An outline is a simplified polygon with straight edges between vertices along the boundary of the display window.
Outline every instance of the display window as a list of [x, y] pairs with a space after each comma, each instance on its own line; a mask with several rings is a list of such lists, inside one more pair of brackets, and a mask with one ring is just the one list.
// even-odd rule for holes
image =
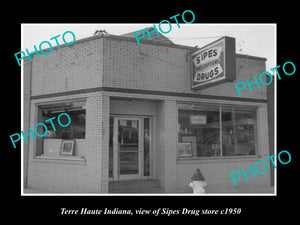
[[[84, 144], [85, 135], [86, 131], [86, 100], [75, 100], [77, 101], [56, 102], [58, 103], [38, 105], [38, 122], [42, 122], [46, 125], [48, 130], [46, 135], [42, 137], [38, 137], [37, 140], [36, 156], [44, 155], [49, 156], [55, 156], [68, 155], [64, 153], [64, 147], [71, 141], [73, 142], [70, 156], [80, 154], [78, 149], [80, 149], [79, 147]], [[51, 122], [44, 122], [54, 117], [57, 118], [62, 113], [67, 113], [71, 120], [70, 125], [66, 126], [60, 126], [57, 119], [53, 119], [51, 125]], [[61, 117], [61, 124], [67, 124], [63, 120], [68, 119], [65, 117]], [[39, 128], [44, 129], [42, 126]], [[40, 133], [44, 133], [41, 130]]]
[[178, 157], [215, 157], [238, 156], [247, 156], [257, 154], [257, 146], [256, 142], [257, 138], [257, 130], [256, 107], [227, 106], [194, 104], [179, 104], [178, 107]]

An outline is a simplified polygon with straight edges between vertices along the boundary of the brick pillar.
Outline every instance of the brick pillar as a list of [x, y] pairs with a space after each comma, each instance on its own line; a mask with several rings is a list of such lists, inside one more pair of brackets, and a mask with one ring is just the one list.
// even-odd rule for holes
[[110, 99], [108, 95], [107, 97], [105, 92], [102, 95], [102, 114], [101, 112], [102, 120], [102, 152], [101, 173], [101, 193], [108, 193], [109, 189], [109, 178], [108, 174], [109, 166], [109, 117], [110, 103]]
[[176, 168], [176, 159], [177, 155], [176, 151], [177, 141], [177, 109], [175, 100], [165, 100], [159, 104], [158, 109], [158, 156], [160, 160], [158, 162], [159, 169], [158, 170], [158, 174], [160, 174], [159, 178], [161, 185], [164, 189], [166, 193], [176, 193], [176, 175], [177, 177]]
[[89, 97], [87, 102], [86, 131], [86, 144], [87, 176], [85, 179], [87, 191], [97, 193], [108, 193], [108, 166], [109, 126], [109, 97], [104, 95], [101, 93], [97, 93], [94, 97]]

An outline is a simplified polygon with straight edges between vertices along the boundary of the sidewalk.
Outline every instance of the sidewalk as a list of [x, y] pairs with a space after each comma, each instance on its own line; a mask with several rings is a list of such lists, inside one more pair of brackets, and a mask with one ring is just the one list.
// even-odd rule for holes
[[[270, 186], [256, 187], [247, 186], [230, 188], [231, 187], [222, 187], [222, 191], [220, 187], [212, 186], [207, 186], [206, 190], [206, 194], [216, 194], [220, 195], [225, 194], [268, 194], [274, 194], [274, 187]], [[51, 193], [46, 191], [42, 191], [29, 189], [24, 189], [24, 194], [47, 194], [59, 194], [69, 194], [73, 195], [70, 193]], [[187, 194], [193, 194], [190, 192], [188, 193], [173, 193], [176, 194], [180, 194], [178, 195]], [[146, 193], [127, 193], [130, 194], [148, 194]], [[163, 195], [164, 193], [157, 193], [157, 195]], [[98, 193], [90, 193], [92, 194], [96, 194]], [[107, 193], [110, 194], [115, 194], [113, 193]], [[85, 194], [89, 194], [87, 193], [82, 193]], [[99, 193], [100, 196], [102, 194], [100, 193]], [[169, 194], [170, 193], [165, 193], [167, 194]], [[76, 193], [79, 194], [81, 193]]]
[[25, 188], [24, 189], [24, 194], [44, 194], [42, 193], [47, 194], [49, 194], [49, 192], [42, 191], [29, 189]]
[[274, 194], [274, 187], [272, 186], [251, 186], [247, 185], [243, 186], [233, 186], [235, 187], [229, 186], [222, 187], [218, 186], [211, 186], [207, 185], [206, 189], [206, 193], [209, 194], [220, 194], [224, 193], [231, 194]]

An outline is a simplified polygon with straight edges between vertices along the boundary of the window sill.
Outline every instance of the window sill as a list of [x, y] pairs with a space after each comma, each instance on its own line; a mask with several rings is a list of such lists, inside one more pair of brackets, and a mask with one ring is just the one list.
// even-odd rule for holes
[[185, 164], [202, 163], [207, 163], [232, 162], [247, 162], [256, 161], [260, 159], [262, 157], [258, 155], [253, 155], [251, 156], [237, 156], [219, 157], [181, 157], [177, 158], [177, 163], [180, 164]]
[[84, 165], [86, 164], [86, 160], [84, 157], [80, 156], [56, 156], [46, 155], [43, 155], [39, 156], [35, 156], [34, 158], [34, 162], [52, 163], [65, 164], [69, 164]]

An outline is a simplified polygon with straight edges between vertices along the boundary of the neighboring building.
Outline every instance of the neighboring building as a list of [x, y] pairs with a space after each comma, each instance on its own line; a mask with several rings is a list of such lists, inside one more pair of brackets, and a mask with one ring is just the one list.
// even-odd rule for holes
[[[72, 120], [68, 127], [60, 127], [55, 120], [56, 132], [48, 122], [48, 134], [43, 137], [29, 138], [29, 144], [24, 144], [24, 185], [28, 188], [41, 191], [59, 193], [110, 193], [109, 183], [121, 180], [156, 180], [164, 193], [191, 193], [191, 189], [188, 185], [195, 170], [199, 167], [208, 184], [206, 188], [206, 193], [231, 193], [244, 188], [253, 193], [259, 192], [260, 188], [266, 188], [271, 185], [270, 170], [265, 174], [254, 177], [250, 172], [247, 176], [248, 181], [241, 177], [234, 186], [230, 176], [231, 172], [243, 168], [247, 171], [258, 161], [270, 156], [268, 133], [267, 91], [264, 85], [259, 89], [253, 85], [253, 92], [243, 89], [243, 96], [239, 98], [232, 82], [228, 82], [202, 89], [191, 89], [191, 53], [196, 52], [196, 48], [174, 44], [163, 36], [154, 40], [140, 40], [142, 45], [138, 45], [134, 37], [129, 35], [117, 36], [107, 34], [78, 40], [72, 45], [63, 45], [60, 49], [54, 48], [50, 55], [33, 56], [33, 62], [24, 59], [24, 133], [37, 124], [65, 112], [69, 114]], [[253, 76], [265, 71], [265, 58], [236, 54], [236, 82], [245, 80], [254, 81]], [[69, 156], [59, 154], [64, 140], [75, 140], [74, 154]]]

